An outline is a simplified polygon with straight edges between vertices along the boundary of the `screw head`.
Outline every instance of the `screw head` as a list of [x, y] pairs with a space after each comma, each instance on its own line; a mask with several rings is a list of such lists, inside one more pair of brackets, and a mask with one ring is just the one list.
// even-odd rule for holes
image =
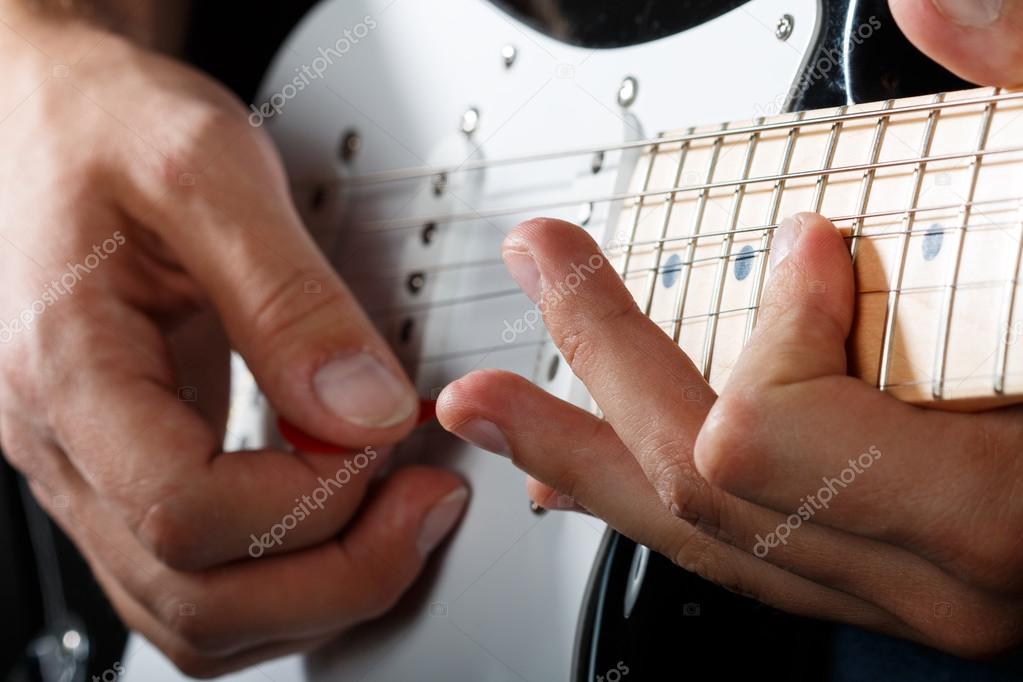
[[511, 68], [517, 57], [517, 48], [511, 44], [505, 44], [501, 50], [501, 56], [504, 62], [505, 68]]
[[421, 240], [423, 245], [426, 246], [430, 245], [433, 241], [436, 235], [437, 229], [436, 223], [431, 222], [424, 225], [421, 232]]
[[784, 14], [778, 21], [775, 28], [776, 37], [781, 41], [787, 41], [792, 35], [794, 28], [794, 17], [790, 14]]
[[587, 202], [580, 207], [580, 211], [578, 219], [578, 224], [581, 226], [585, 226], [589, 224], [592, 218], [594, 210], [594, 204], [591, 202]]
[[402, 345], [407, 345], [412, 339], [415, 328], [415, 324], [413, 318], [406, 318], [402, 323], [399, 330], [399, 339]]
[[340, 149], [340, 155], [342, 160], [346, 163], [350, 162], [357, 154], [361, 150], [362, 144], [361, 138], [358, 133], [353, 130], [349, 130], [343, 134]]
[[433, 176], [432, 182], [433, 192], [435, 196], [441, 196], [445, 191], [447, 184], [447, 173], [442, 172]]
[[414, 272], [409, 275], [406, 281], [406, 286], [410, 294], [418, 294], [425, 287], [426, 281], [425, 273], [421, 272]]
[[480, 121], [480, 114], [478, 109], [474, 107], [471, 107], [462, 114], [461, 128], [462, 132], [468, 136], [473, 134], [478, 128]]
[[550, 382], [556, 378], [560, 365], [560, 355], [556, 354], [552, 356], [547, 369], [547, 381]]
[[69, 629], [62, 634], [61, 641], [62, 646], [67, 650], [72, 651], [76, 650], [81, 646], [83, 642], [81, 634], [77, 630]]
[[626, 108], [632, 105], [635, 101], [638, 94], [638, 82], [633, 76], [626, 76], [623, 80], [619, 88], [617, 99], [619, 105]]

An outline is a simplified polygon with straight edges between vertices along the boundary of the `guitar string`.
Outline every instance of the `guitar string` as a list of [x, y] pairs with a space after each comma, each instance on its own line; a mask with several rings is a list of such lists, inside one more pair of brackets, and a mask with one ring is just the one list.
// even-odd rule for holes
[[[429, 167], [411, 167], [337, 179], [337, 182], [356, 187], [444, 176], [448, 178], [455, 173], [483, 170], [497, 167], [557, 160], [568, 158], [634, 150], [659, 144], [666, 145], [715, 138], [719, 132], [715, 129], [626, 142], [583, 146], [577, 148], [512, 156], [489, 160], [482, 159], [470, 160], [460, 164], [452, 164]], [[804, 127], [875, 118], [883, 111], [879, 108], [848, 113], [824, 115], [799, 121], [790, 119], [730, 129], [730, 133], [741, 137], [750, 134], [784, 130], [796, 126]], [[885, 115], [897, 115], [929, 112], [936, 109], [960, 108], [1023, 99], [1023, 91], [974, 97], [937, 103], [930, 102], [897, 106], [884, 111]]]
[[527, 206], [503, 207], [442, 215], [368, 221], [363, 224], [363, 228], [354, 230], [355, 234], [366, 235], [418, 228], [428, 224], [445, 224], [481, 220], [518, 214], [535, 214], [542, 211], [583, 205], [641, 200], [651, 197], [718, 190], [804, 178], [818, 178], [822, 176], [871, 171], [923, 164], [927, 165], [973, 158], [977, 156], [990, 157], [1023, 152], [1023, 145], [982, 150], [975, 150], [903, 159], [821, 168], [743, 179], [710, 182], [651, 190], [568, 200], [560, 200]]
[[[431, 364], [513, 351], [525, 348], [537, 348], [551, 344], [550, 338], [531, 341], [505, 344], [424, 356], [419, 361], [420, 365]], [[894, 382], [887, 385], [888, 390], [931, 384], [931, 379], [915, 380]], [[969, 376], [946, 377], [946, 382], [960, 384], [970, 380], [989, 381], [988, 376], [968, 375]], [[963, 285], [963, 289], [978, 288], [995, 288], [1005, 285], [1001, 280]], [[1003, 381], [1023, 378], [1023, 371], [1019, 372], [1006, 372], [1003, 376]], [[929, 287], [915, 287], [906, 289], [906, 291], [926, 290], [939, 291], [943, 288], [940, 284]], [[748, 308], [743, 307], [721, 312], [725, 315], [747, 312]], [[667, 320], [654, 323], [662, 327], [675, 324], [676, 320]], [[689, 317], [685, 320], [705, 318], [707, 314], [703, 313]], [[884, 294], [885, 290], [878, 290], [870, 293]]]
[[[411, 274], [428, 275], [463, 269], [491, 267], [504, 265], [501, 258], [493, 258], [417, 267]], [[350, 283], [408, 279], [410, 275], [409, 268], [402, 268], [383, 273], [379, 270], [363, 271], [352, 271], [345, 274], [345, 279]], [[837, 224], [852, 221], [882, 218], [906, 214], [906, 209], [885, 210], [829, 217], [832, 222]], [[686, 242], [693, 238], [689, 235], [615, 243], [616, 248], [633, 247], [655, 247], [659, 244], [667, 244], [673, 242]], [[1001, 204], [1011, 204], [1013, 211], [1023, 197], [1004, 197], [1004, 198], [970, 201], [965, 204], [971, 207], [989, 207]], [[781, 223], [773, 223], [736, 228], [735, 235], [740, 236], [748, 234], [773, 232]], [[958, 202], [953, 204], [919, 207], [912, 209], [914, 213], [958, 210], [963, 207], [964, 202]], [[700, 240], [726, 236], [728, 232], [721, 230], [709, 232], [701, 232], [699, 236]], [[899, 235], [898, 231], [862, 234], [859, 238], [880, 238]], [[843, 237], [855, 243], [857, 238], [854, 233]], [[989, 212], [1001, 212], [993, 209]]]
[[[926, 164], [957, 159], [970, 158], [977, 164], [983, 156], [998, 154], [1006, 154], [1023, 151], [1023, 147], [985, 150], [981, 147], [976, 151], [960, 154], [948, 154], [931, 157], [923, 154], [918, 158], [880, 163], [863, 164], [832, 169], [828, 168], [749, 179], [744, 176], [742, 180], [736, 182], [714, 183], [691, 187], [677, 186], [668, 190], [646, 191], [646, 186], [643, 193], [601, 199], [605, 201], [640, 199], [650, 196], [669, 194], [673, 195], [689, 191], [699, 191], [705, 195], [709, 190], [731, 186], [741, 189], [748, 185], [763, 182], [780, 182], [797, 177], [816, 177], [818, 185], [817, 197], [821, 195], [826, 179], [832, 174], [865, 170], [870, 173], [879, 168], [916, 164], [917, 169], [924, 168]], [[982, 202], [967, 201], [954, 206], [940, 207], [918, 207], [907, 210], [876, 213], [878, 217], [887, 214], [913, 215], [918, 212], [948, 210], [953, 208], [968, 209], [973, 205], [1002, 203], [1014, 199], [1001, 199]], [[999, 229], [1004, 225], [1019, 226], [1019, 221], [1013, 223], [977, 225], [964, 225], [957, 228], [935, 230], [930, 228], [925, 234], [944, 233], [959, 229], [961, 233], [969, 229]], [[890, 232], [847, 236], [852, 242], [854, 248], [860, 238], [873, 239], [886, 238], [902, 234], [909, 235], [923, 233], [910, 229], [902, 232]], [[721, 311], [719, 307], [714, 313], [689, 316], [683, 319], [705, 319], [712, 316], [725, 315], [731, 312], [752, 312], [754, 305], [729, 311]], [[695, 259], [687, 265], [691, 265], [701, 261], [716, 261], [720, 264], [741, 255], [754, 255], [746, 251], [746, 254], [738, 254], [724, 253], [717, 257]], [[719, 131], [709, 132], [697, 137], [704, 139], [716, 138], [720, 141], [739, 134], [737, 129], [724, 134]], [[781, 127], [800, 128], [823, 123], [826, 119], [813, 119], [802, 121], [795, 120]], [[465, 303], [502, 296], [518, 294], [518, 290], [509, 292], [498, 292], [472, 297], [461, 302]], [[692, 235], [668, 239], [649, 240], [645, 243], [655, 244], [660, 251], [668, 241], [685, 240], [692, 240]], [[848, 220], [859, 220], [861, 225], [863, 219], [872, 215], [862, 212], [856, 215], [833, 219], [837, 222]], [[758, 228], [742, 228], [742, 231], [762, 231], [767, 234], [778, 225], [771, 225]], [[979, 283], [961, 285], [961, 289], [976, 286], [1005, 286], [1006, 282], [997, 282], [993, 284]], [[938, 110], [952, 107], [940, 106], [919, 106], [914, 108], [920, 110], [930, 110], [936, 114]], [[444, 217], [431, 219], [417, 219], [413, 226], [418, 226], [425, 222], [444, 222]], [[434, 271], [442, 271], [451, 267], [473, 267], [472, 263], [430, 268]], [[468, 351], [443, 356], [448, 357], [476, 355], [483, 351]], [[903, 108], [896, 108], [892, 110], [886, 110], [880, 120], [886, 121], [892, 113], [899, 113]], [[951, 103], [954, 106], [963, 106], [984, 101], [979, 99], [971, 102], [963, 100]], [[650, 273], [656, 278], [658, 267], [633, 270], [639, 272]], [[527, 208], [511, 209], [497, 209], [503, 213], [524, 212], [531, 209]], [[479, 212], [464, 215], [464, 219], [476, 219], [485, 216]], [[626, 246], [629, 250], [643, 243], [631, 238]], [[877, 112], [862, 112], [857, 118], [878, 117]], [[580, 204], [579, 200], [559, 202], [558, 206], [570, 206]], [[885, 385], [889, 387], [926, 382], [903, 382]], [[989, 97], [987, 101], [997, 101], [1016, 97]], [[463, 217], [456, 215], [445, 217], [449, 223]], [[904, 289], [900, 286], [899, 291], [910, 291], [922, 289], [918, 287]], [[490, 350], [504, 350], [510, 346], [504, 345]], [[458, 301], [440, 303], [440, 305], [455, 305]], [[656, 142], [662, 144], [671, 138], [662, 138]], [[622, 274], [627, 277], [631, 273], [627, 268]], [[735, 231], [734, 227], [727, 233], [734, 237]], [[659, 324], [671, 324], [678, 321], [670, 320]], [[710, 237], [713, 233], [708, 233], [697, 238]], [[768, 254], [769, 248], [756, 253]], [[496, 259], [485, 263], [497, 265]], [[941, 286], [928, 288], [932, 290], [941, 290]], [[862, 291], [857, 294], [881, 293]], [[489, 213], [493, 215], [500, 215], [491, 209]], [[634, 146], [649, 146], [638, 142]], [[428, 306], [420, 310], [429, 310], [432, 306]], [[687, 264], [675, 264], [673, 268]], [[423, 358], [423, 361], [429, 361], [433, 358]], [[544, 344], [539, 341], [531, 345]], [[844, 117], [830, 117], [836, 120]], [[650, 156], [656, 156], [656, 150]], [[836, 124], [836, 128], [840, 128], [840, 124]], [[904, 236], [904, 240], [911, 237]]]
[[[445, 360], [451, 360], [504, 350], [513, 350], [541, 345], [549, 343], [548, 339], [520, 342], [514, 342], [497, 346], [490, 346], [462, 351], [455, 351], [423, 357], [422, 362]], [[702, 322], [710, 317], [711, 313], [703, 312], [689, 315], [680, 319], [674, 318], [655, 320], [651, 319], [656, 325], [662, 328], [672, 326], [679, 322], [688, 323]], [[993, 289], [1003, 287], [1005, 282], [1001, 280], [990, 280], [965, 284], [960, 287], [965, 290]], [[908, 287], [904, 288], [904, 293], [918, 293], [941, 292], [943, 285], [929, 285]], [[747, 305], [734, 308], [724, 309], [717, 313], [722, 317], [746, 313], [751, 309]], [[887, 290], [882, 289], [858, 292], [864, 294], [888, 294]], [[513, 294], [520, 294], [520, 290], [514, 290]]]
[[[428, 313], [441, 308], [522, 295], [521, 289], [515, 288], [474, 294], [467, 296], [383, 309], [368, 308], [368, 312], [373, 319], [384, 319]], [[636, 268], [620, 273], [624, 282], [641, 274], [644, 278], [652, 272], [657, 276], [681, 271], [684, 267], [754, 258], [760, 255], [768, 256], [771, 250], [762, 248], [743, 252], [733, 252], [726, 255], [718, 254], [678, 262], [670, 266], [661, 266], [655, 272], [652, 267]], [[904, 235], [925, 237], [938, 234], [943, 235], [960, 230], [959, 226], [944, 228], [915, 229], [891, 232], [873, 233], [862, 233], [858, 235], [842, 235], [846, 241], [887, 239]], [[967, 226], [966, 231], [972, 233], [1003, 230], [1007, 228], [1019, 228], [1020, 220], [1002, 222], [986, 222]], [[856, 295], [888, 293], [893, 289], [857, 290]], [[913, 292], [913, 287], [901, 287], [900, 292]], [[748, 305], [741, 310], [754, 310], [760, 306]], [[1003, 285], [1013, 280], [996, 280]], [[380, 281], [397, 278], [379, 277]], [[970, 284], [959, 284], [960, 289]], [[940, 289], [946, 285], [934, 285]]]

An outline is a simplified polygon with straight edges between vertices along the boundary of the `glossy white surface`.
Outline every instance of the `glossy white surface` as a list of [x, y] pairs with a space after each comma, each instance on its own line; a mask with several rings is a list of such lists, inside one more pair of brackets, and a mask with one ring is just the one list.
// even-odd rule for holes
[[[309, 209], [316, 187], [341, 175], [495, 158], [642, 138], [687, 125], [750, 118], [776, 112], [797, 74], [816, 21], [816, 0], [756, 0], [695, 30], [640, 46], [600, 52], [562, 45], [521, 25], [481, 0], [331, 0], [314, 11], [286, 44], [264, 83], [262, 103], [283, 87], [360, 23], [369, 30], [304, 89], [291, 97], [268, 125], [280, 147], [311, 229], [386, 333], [400, 348], [424, 395], [431, 396], [448, 381], [478, 367], [502, 367], [532, 377], [553, 392], [584, 404], [585, 394], [564, 367], [546, 382], [552, 354], [538, 326], [510, 339], [505, 324], [531, 320], [529, 301], [518, 293], [499, 262], [498, 244], [518, 220], [540, 213], [576, 220], [583, 209], [581, 198], [610, 195], [629, 170], [619, 154], [608, 155], [603, 170], [594, 176], [587, 156], [452, 175], [443, 195], [435, 197], [428, 177], [351, 195], [347, 214], [340, 193], [331, 190], [321, 211]], [[307, 659], [292, 657], [229, 678], [243, 681], [356, 680], [375, 682], [408, 680], [549, 682], [568, 679], [581, 601], [604, 525], [574, 513], [536, 516], [528, 510], [523, 477], [509, 462], [458, 444], [434, 427], [417, 434], [404, 452], [457, 469], [474, 491], [467, 518], [417, 589], [395, 615]], [[424, 247], [417, 228], [381, 230], [387, 220], [487, 211], [510, 205], [527, 209], [506, 215], [439, 226], [436, 242]], [[135, 638], [127, 662], [127, 681], [177, 680], [181, 677], [147, 644]], [[363, 143], [350, 167], [337, 161], [338, 141], [346, 130], [357, 130]], [[615, 101], [621, 81], [629, 74], [639, 82], [635, 105], [624, 111]], [[598, 203], [588, 227], [605, 244], [610, 204]], [[775, 38], [775, 22], [786, 12], [796, 17], [794, 33], [786, 43]], [[468, 140], [460, 130], [465, 112], [474, 106], [479, 112], [478, 130]], [[415, 296], [404, 289], [408, 274], [426, 270], [427, 286]], [[415, 320], [411, 344], [400, 345], [401, 327], [410, 316]], [[501, 49], [514, 45], [516, 61], [507, 69]], [[461, 263], [463, 268], [429, 270], [441, 264]], [[531, 209], [551, 202], [566, 202], [557, 208]]]

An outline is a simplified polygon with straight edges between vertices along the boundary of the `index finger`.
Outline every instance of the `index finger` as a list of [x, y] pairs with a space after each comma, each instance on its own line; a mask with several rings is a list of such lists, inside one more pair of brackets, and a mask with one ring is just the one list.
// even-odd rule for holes
[[682, 508], [695, 492], [689, 489], [699, 478], [691, 464], [692, 447], [701, 426], [716, 396], [694, 364], [664, 332], [641, 311], [594, 241], [581, 228], [554, 219], [538, 219], [521, 224], [506, 240], [503, 255], [510, 272], [526, 293], [539, 303], [548, 331], [577, 376], [582, 380], [620, 438], [634, 454], [666, 505]]

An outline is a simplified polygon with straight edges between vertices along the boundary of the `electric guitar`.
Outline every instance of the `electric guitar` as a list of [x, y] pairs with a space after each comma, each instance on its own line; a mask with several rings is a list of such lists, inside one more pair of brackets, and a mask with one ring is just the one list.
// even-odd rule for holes
[[[280, 52], [251, 111], [253, 125], [266, 125], [283, 152], [297, 202], [312, 232], [398, 353], [426, 400], [471, 369], [498, 367], [521, 373], [556, 395], [588, 407], [588, 396], [545, 335], [538, 313], [505, 272], [498, 253], [501, 240], [518, 222], [541, 214], [582, 224], [600, 242], [641, 308], [684, 348], [714, 387], [722, 386], [755, 325], [774, 229], [784, 216], [803, 210], [821, 211], [844, 230], [857, 273], [857, 318], [849, 349], [853, 374], [902, 400], [949, 409], [975, 409], [1020, 399], [1023, 382], [1023, 297], [1018, 290], [1023, 242], [1023, 93], [976, 88], [943, 71], [909, 46], [881, 1], [645, 2], [642, 16], [630, 3], [496, 3], [479, 0], [326, 0], [305, 19]], [[452, 467], [468, 479], [474, 491], [467, 517], [447, 550], [396, 612], [294, 668], [295, 680], [608, 680], [657, 670], [658, 646], [672, 648], [663, 624], [713, 616], [679, 570], [583, 514], [540, 514], [526, 503], [522, 476], [508, 462], [476, 452], [428, 425], [403, 446], [404, 455]]]

